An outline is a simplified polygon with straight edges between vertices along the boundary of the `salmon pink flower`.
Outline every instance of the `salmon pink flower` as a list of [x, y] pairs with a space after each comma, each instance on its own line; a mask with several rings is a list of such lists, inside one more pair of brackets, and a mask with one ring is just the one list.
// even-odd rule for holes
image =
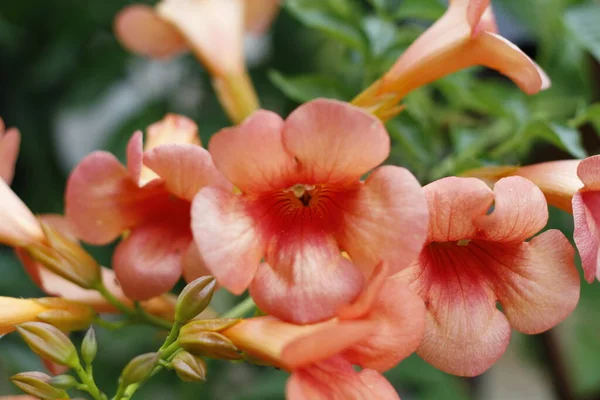
[[195, 198], [192, 207], [192, 231], [205, 265], [223, 286], [237, 295], [249, 287], [252, 296], [262, 310], [283, 320], [298, 323], [308, 323], [331, 318], [341, 305], [349, 303], [359, 295], [374, 267], [382, 260], [400, 270], [417, 257], [426, 235], [427, 208], [420, 184], [406, 169], [388, 165], [374, 170], [363, 183], [360, 178], [385, 160], [389, 153], [389, 136], [380, 121], [354, 106], [333, 100], [318, 99], [300, 106], [285, 121], [272, 112], [259, 110], [238, 127], [225, 129], [214, 135], [208, 147], [217, 168], [242, 192], [238, 194], [218, 186], [204, 187]]
[[8, 185], [12, 182], [16, 160], [18, 155], [20, 142], [21, 138], [20, 133], [16, 128], [5, 129], [5, 125], [2, 119], [0, 117], [0, 179], [5, 181]]
[[565, 236], [557, 230], [549, 230], [526, 242], [546, 225], [548, 217], [547, 205], [541, 192], [532, 182], [520, 177], [510, 177], [499, 180], [491, 191], [480, 179], [451, 177], [434, 182], [425, 187], [430, 213], [429, 237], [418, 261], [395, 277], [407, 282], [425, 301], [427, 312], [425, 337], [417, 352], [424, 359], [443, 371], [464, 376], [474, 376], [486, 370], [504, 353], [511, 335], [511, 327], [523, 333], [536, 334], [551, 328], [569, 315], [577, 304], [579, 296], [579, 277], [574, 264], [574, 250]]
[[[208, 184], [230, 190], [231, 186], [215, 168], [208, 152], [198, 145], [196, 124], [184, 117], [169, 114], [165, 119], [149, 127], [146, 149], [142, 151], [142, 132], [136, 132], [132, 137], [127, 148], [127, 167], [123, 166], [112, 154], [105, 152], [95, 152], [84, 159], [73, 171], [68, 181], [66, 193], [66, 214], [78, 237], [87, 242], [99, 245], [109, 243], [124, 235], [113, 256], [113, 268], [126, 296], [136, 300], [147, 300], [170, 290], [182, 274], [183, 261], [193, 259], [196, 252], [193, 248], [190, 227], [190, 201], [200, 188]], [[191, 266], [196, 269], [200, 264], [195, 262]]]
[[[489, 0], [450, 0], [448, 9], [444, 15], [418, 38], [401, 56], [387, 73], [353, 101], [354, 104], [380, 113], [415, 89], [462, 69], [477, 65], [482, 65], [498, 71], [512, 79], [526, 94], [534, 94], [549, 87], [550, 80], [537, 64], [533, 61], [515, 45], [498, 34], [497, 28]], [[378, 110], [382, 106], [384, 110]]]
[[45, 240], [45, 236], [37, 219], [19, 197], [15, 194], [4, 180], [0, 178], [0, 243], [13, 247], [22, 247], [31, 244], [41, 242]]
[[[424, 305], [420, 298], [399, 280], [387, 279], [385, 275], [379, 274], [372, 281], [368, 288], [354, 304], [345, 307], [337, 317], [321, 323], [300, 326], [284, 322], [270, 316], [246, 319], [221, 333], [227, 337], [240, 349], [259, 359], [291, 372], [286, 391], [288, 400], [341, 399], [365, 400], [370, 399], [398, 399], [396, 392], [380, 373], [391, 368], [414, 351], [421, 341], [425, 324], [424, 315]], [[353, 365], [363, 367], [359, 373], [354, 369]]]

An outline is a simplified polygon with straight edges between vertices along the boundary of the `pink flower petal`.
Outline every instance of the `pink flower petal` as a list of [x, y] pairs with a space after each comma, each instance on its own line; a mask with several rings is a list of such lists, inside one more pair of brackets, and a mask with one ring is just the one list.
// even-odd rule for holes
[[0, 244], [5, 244], [12, 247], [22, 247], [37, 242], [45, 240], [45, 236], [38, 221], [25, 204], [21, 200], [11, 189], [3, 179], [0, 179], [0, 222]]
[[583, 160], [578, 164], [577, 173], [578, 176], [585, 185], [585, 190], [600, 190], [600, 155], [589, 157]]
[[177, 29], [157, 15], [152, 7], [146, 5], [136, 4], [127, 7], [120, 11], [115, 20], [114, 25], [114, 29], [117, 37], [124, 47], [136, 53], [146, 56], [158, 58], [169, 58], [187, 49], [187, 45], [184, 39]]
[[476, 227], [482, 230], [487, 240], [499, 242], [521, 242], [531, 237], [544, 228], [548, 220], [548, 213], [547, 204], [541, 190], [529, 180], [519, 177], [508, 177], [500, 180], [495, 184], [494, 189], [495, 198], [494, 209], [489, 215], [479, 216], [474, 221]]
[[126, 150], [127, 164], [127, 168], [130, 178], [140, 187], [150, 180], [146, 180], [142, 181], [143, 157], [143, 133], [140, 131], [136, 131], [132, 136], [128, 142]]
[[343, 227], [338, 236], [340, 247], [348, 252], [353, 262], [368, 274], [380, 260], [386, 261], [391, 273], [401, 270], [417, 258], [427, 236], [428, 222], [428, 208], [423, 189], [411, 173], [405, 169], [393, 166], [385, 166], [374, 171], [353, 198], [344, 203], [344, 218]]
[[267, 30], [279, 11], [281, 0], [245, 0], [245, 25], [246, 31], [257, 35], [262, 34]]
[[125, 230], [133, 227], [158, 210], [163, 211], [172, 202], [162, 184], [158, 182], [139, 188], [127, 171], [112, 154], [105, 152], [95, 152], [86, 157], [72, 172], [67, 183], [65, 198], [66, 215], [76, 230], [78, 237], [92, 244], [105, 244], [114, 240]]
[[198, 126], [194, 121], [187, 117], [181, 115], [168, 113], [163, 119], [148, 126], [146, 130], [146, 139], [145, 150], [149, 150], [164, 144], [191, 144], [201, 146], [201, 142], [198, 133]]
[[144, 154], [144, 163], [164, 180], [167, 191], [191, 202], [193, 198], [202, 187], [210, 185], [218, 185], [227, 190], [232, 190], [232, 186], [215, 167], [209, 152], [199, 146], [190, 144], [165, 144], [151, 149]]
[[198, 278], [203, 276], [210, 275], [211, 273], [206, 266], [203, 259], [200, 255], [197, 247], [195, 243], [196, 242], [192, 242], [183, 256], [182, 261], [182, 273], [185, 280], [189, 283]]
[[494, 194], [483, 181], [475, 178], [464, 178], [448, 177], [429, 184], [424, 187], [429, 206], [430, 223], [429, 228], [429, 240], [439, 242], [449, 242], [472, 238], [477, 234], [477, 229], [472, 222], [474, 218], [486, 214], [494, 200]]
[[192, 231], [202, 259], [204, 263], [221, 285], [234, 293], [239, 295], [247, 288], [254, 276], [256, 270], [265, 250], [265, 246], [261, 241], [255, 227], [255, 223], [241, 197], [219, 187], [204, 187], [195, 197], [192, 204]]
[[164, 293], [170, 290], [180, 278], [182, 271], [182, 256], [187, 249], [192, 239], [188, 228], [184, 221], [163, 221], [159, 220], [140, 225], [134, 228], [129, 236], [118, 245], [113, 257], [114, 269], [120, 284], [127, 297], [137, 300], [146, 300]]
[[286, 120], [283, 135], [284, 145], [295, 157], [299, 164], [304, 182], [297, 183], [326, 183], [335, 184], [355, 181], [385, 160], [390, 152], [390, 141], [387, 132], [379, 119], [359, 108], [340, 101], [324, 99], [317, 99], [299, 106]]
[[599, 230], [600, 216], [600, 192], [594, 191], [576, 193], [573, 198], [574, 238], [582, 263], [585, 278], [587, 282], [592, 283], [594, 279], [600, 276], [598, 267], [600, 260], [600, 256], [599, 252], [600, 246], [600, 234]]
[[21, 139], [20, 132], [14, 128], [9, 129], [5, 132], [4, 123], [0, 117], [0, 179], [4, 180], [9, 186], [12, 181], [14, 173], [15, 164], [18, 156]]
[[262, 262], [250, 287], [250, 293], [260, 309], [287, 322], [302, 324], [318, 322], [333, 317], [342, 306], [353, 301], [364, 287], [364, 278], [359, 269], [341, 255], [333, 239], [314, 234], [285, 244], [265, 259], [273, 265]]
[[294, 370], [286, 386], [286, 400], [333, 400], [400, 400], [391, 384], [380, 374], [371, 370], [355, 371], [350, 363], [339, 357], [335, 357], [303, 369]]
[[276, 113], [260, 110], [250, 116], [244, 123], [237, 127], [223, 129], [213, 136], [209, 144], [209, 150], [217, 167], [226, 177], [230, 181], [244, 192], [258, 193], [274, 189], [281, 189], [299, 183], [285, 180], [294, 175], [297, 165], [292, 155], [285, 149], [282, 139], [283, 121]]

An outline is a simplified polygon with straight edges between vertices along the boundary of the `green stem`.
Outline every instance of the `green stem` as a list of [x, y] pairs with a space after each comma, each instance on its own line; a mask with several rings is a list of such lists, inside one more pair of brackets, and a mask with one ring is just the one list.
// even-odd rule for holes
[[222, 315], [221, 318], [237, 318], [242, 317], [252, 310], [257, 306], [251, 297], [247, 297], [245, 300], [238, 304], [227, 312]]
[[81, 388], [90, 394], [94, 400], [106, 400], [106, 396], [100, 391], [95, 382], [92, 375], [88, 374], [81, 365], [77, 365], [75, 368], [76, 373], [85, 387]]

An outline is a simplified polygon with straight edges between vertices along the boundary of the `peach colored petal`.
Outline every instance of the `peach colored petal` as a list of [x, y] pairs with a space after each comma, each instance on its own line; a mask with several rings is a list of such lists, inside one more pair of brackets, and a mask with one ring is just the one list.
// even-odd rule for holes
[[187, 45], [184, 39], [177, 29], [157, 15], [152, 7], [146, 5], [136, 4], [127, 7], [120, 11], [114, 22], [114, 30], [117, 37], [123, 46], [131, 51], [146, 56], [158, 58], [169, 58], [187, 49]]
[[180, 278], [182, 271], [182, 256], [189, 246], [192, 238], [188, 227], [183, 223], [159, 220], [146, 223], [135, 227], [129, 236], [118, 245], [113, 256], [113, 266], [117, 277], [126, 296], [135, 300], [146, 300], [164, 293], [170, 290]]
[[391, 273], [401, 270], [417, 258], [427, 236], [428, 218], [428, 208], [423, 189], [413, 175], [405, 169], [393, 166], [384, 166], [374, 171], [352, 198], [344, 204], [344, 216], [343, 229], [339, 233], [337, 238], [341, 248], [348, 252], [353, 262], [368, 274], [380, 260], [385, 260]]
[[12, 128], [5, 131], [4, 123], [0, 117], [0, 179], [4, 180], [9, 186], [12, 181], [14, 174], [15, 164], [18, 156], [21, 139], [20, 131], [15, 128]]
[[544, 228], [548, 220], [548, 211], [547, 204], [540, 189], [529, 180], [519, 177], [509, 177], [499, 180], [494, 187], [494, 210], [488, 215], [479, 216], [474, 219], [474, 224], [488, 240], [499, 242], [521, 242], [531, 237]]
[[429, 226], [429, 240], [443, 242], [447, 241], [451, 242], [474, 237], [478, 230], [473, 223], [473, 218], [478, 216], [485, 215], [494, 200], [494, 194], [483, 181], [473, 178], [463, 178], [449, 177], [430, 183], [424, 187], [429, 206], [430, 221]]
[[530, 165], [522, 167], [513, 173], [528, 179], [534, 183], [541, 189], [545, 196], [548, 203], [552, 205], [568, 212], [572, 212], [572, 197], [583, 185], [577, 174], [577, 169], [581, 160], [561, 160]]
[[281, 189], [299, 182], [284, 181], [289, 175], [293, 175], [297, 167], [292, 154], [288, 153], [284, 146], [282, 139], [283, 121], [277, 114], [269, 111], [258, 110], [238, 127], [223, 129], [213, 136], [209, 144], [209, 150], [217, 167], [226, 177], [230, 181], [244, 192], [258, 193], [274, 189]]
[[578, 164], [577, 171], [578, 176], [585, 186], [583, 191], [592, 190], [600, 190], [600, 155], [589, 157], [583, 160]]
[[32, 299], [23, 299], [0, 296], [0, 335], [6, 334], [15, 330], [15, 325], [23, 323], [37, 320], [37, 315], [46, 310], [44, 306]]
[[263, 34], [269, 27], [279, 11], [281, 0], [245, 0], [244, 8], [245, 26], [246, 31], [256, 35]]
[[320, 183], [327, 182], [331, 184], [356, 181], [363, 175], [383, 162], [390, 153], [390, 139], [385, 128], [379, 119], [359, 108], [344, 102], [327, 99], [317, 99], [302, 105], [292, 112], [286, 120], [283, 132], [283, 140], [285, 148], [294, 155], [299, 165], [304, 182], [299, 183]]
[[389, 370], [411, 354], [418, 348], [423, 338], [425, 327], [425, 307], [422, 299], [398, 279], [391, 278], [387, 280], [379, 292], [375, 302], [372, 306], [369, 315], [365, 318], [376, 326], [375, 333], [355, 344], [341, 354], [353, 364], [381, 372]]
[[517, 263], [508, 268], [498, 269], [497, 292], [503, 310], [513, 328], [523, 333], [536, 334], [548, 330], [562, 321], [573, 311], [579, 301], [580, 283], [580, 278], [574, 263], [574, 249], [565, 236], [559, 230], [549, 230], [534, 238], [529, 242], [522, 245], [521, 253], [522, 259]]
[[339, 309], [337, 315], [342, 320], [360, 319], [367, 316], [375, 306], [375, 303], [379, 300], [379, 296], [382, 289], [387, 281], [389, 274], [389, 268], [385, 262], [380, 262], [372, 273], [366, 286], [357, 299], [352, 303], [344, 306]]
[[337, 357], [310, 366], [293, 371], [286, 387], [286, 399], [293, 400], [400, 400], [391, 384], [380, 374], [371, 370], [364, 370], [356, 373], [351, 364], [341, 358]]
[[66, 373], [69, 369], [69, 367], [67, 366], [60, 365], [51, 361], [46, 360], [42, 359], [42, 361], [46, 369], [54, 376], [59, 375]]
[[144, 154], [143, 153], [143, 133], [138, 130], [133, 134], [128, 142], [126, 149], [127, 168], [130, 178], [140, 187], [145, 186], [143, 185], [157, 176], [155, 176], [151, 179], [142, 179], [143, 161]]
[[487, 31], [493, 33], [498, 33], [498, 28], [494, 14], [491, 6], [488, 6], [482, 14], [480, 19], [475, 27], [473, 31], [473, 35], [475, 35], [482, 31]]
[[244, 27], [244, 5], [242, 0], [162, 0], [156, 7], [157, 13], [165, 20], [173, 24], [186, 39], [190, 46], [212, 75], [221, 76], [229, 74], [238, 74], [244, 71], [243, 45]]
[[216, 168], [208, 151], [199, 146], [190, 144], [165, 144], [151, 149], [144, 154], [144, 164], [164, 180], [166, 189], [173, 194], [191, 202], [193, 198], [202, 187], [210, 185], [218, 185], [227, 190], [233, 190], [232, 186]]
[[193, 241], [188, 247], [182, 258], [182, 274], [184, 278], [188, 283], [202, 276], [210, 275], [211, 274], [200, 255], [196, 245]]
[[117, 238], [123, 231], [132, 227], [141, 222], [149, 215], [163, 209], [169, 205], [171, 201], [161, 182], [155, 182], [140, 189], [131, 178], [128, 171], [112, 154], [105, 152], [95, 152], [86, 157], [72, 172], [68, 180], [65, 197], [66, 216], [75, 228], [78, 237], [92, 244], [106, 244]]
[[285, 321], [301, 324], [318, 322], [333, 317], [342, 306], [352, 301], [358, 296], [364, 285], [363, 275], [351, 262], [341, 256], [334, 243], [327, 243], [327, 239], [313, 236], [291, 244], [289, 248], [280, 250], [281, 255], [288, 255], [290, 259], [278, 259], [273, 266], [266, 263], [260, 264], [255, 277], [250, 286], [250, 293], [260, 309]]
[[219, 187], [205, 187], [195, 197], [192, 204], [192, 228], [194, 239], [204, 263], [221, 285], [236, 294], [241, 294], [248, 286], [253, 278], [259, 263], [264, 253], [265, 246], [261, 241], [253, 221], [241, 197]]
[[0, 243], [15, 247], [19, 247], [45, 240], [45, 237], [38, 221], [28, 208], [14, 192], [10, 188], [4, 180], [0, 178], [0, 222]]
[[600, 214], [600, 192], [591, 191], [578, 193], [573, 198], [574, 235], [573, 235], [581, 260], [585, 278], [587, 282], [592, 283], [594, 279], [600, 276], [598, 266], [600, 262], [600, 256], [599, 252], [600, 246], [600, 234], [599, 230]]

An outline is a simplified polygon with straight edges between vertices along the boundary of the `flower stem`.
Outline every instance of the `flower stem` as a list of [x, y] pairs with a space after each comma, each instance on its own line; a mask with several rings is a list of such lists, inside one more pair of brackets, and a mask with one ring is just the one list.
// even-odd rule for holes
[[87, 373], [80, 364], [75, 367], [75, 371], [82, 383], [81, 390], [84, 390], [90, 394], [94, 400], [106, 400], [107, 397], [100, 391], [96, 384], [92, 375]]
[[238, 304], [227, 312], [222, 315], [222, 318], [237, 318], [242, 317], [255, 308], [256, 308], [256, 304], [250, 296], [245, 299], [245, 300]]

